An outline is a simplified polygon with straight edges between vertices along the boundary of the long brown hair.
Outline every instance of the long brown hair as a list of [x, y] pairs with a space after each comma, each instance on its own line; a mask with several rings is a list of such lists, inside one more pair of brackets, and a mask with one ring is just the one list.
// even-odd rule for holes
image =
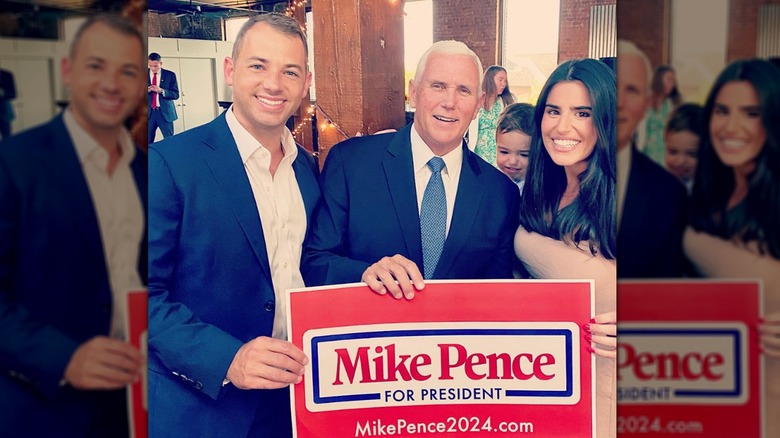
[[515, 98], [511, 93], [509, 89], [509, 84], [507, 79], [507, 85], [501, 94], [497, 96], [494, 78], [498, 72], [502, 72], [507, 73], [506, 69], [501, 66], [493, 65], [486, 69], [482, 83], [482, 89], [486, 96], [486, 98], [483, 107], [486, 111], [493, 109], [488, 107], [489, 103], [489, 96], [494, 96], [501, 98], [505, 107], [515, 102]]

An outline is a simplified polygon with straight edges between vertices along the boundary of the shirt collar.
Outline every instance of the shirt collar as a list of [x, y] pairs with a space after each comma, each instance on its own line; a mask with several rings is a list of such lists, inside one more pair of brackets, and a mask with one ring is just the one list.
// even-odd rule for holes
[[[98, 142], [85, 130], [78, 124], [73, 114], [70, 106], [64, 110], [63, 119], [66, 129], [71, 138], [78, 156], [79, 160], [82, 164], [96, 151], [102, 148]], [[129, 132], [125, 127], [121, 127], [118, 140], [118, 144], [121, 152], [120, 163], [132, 161], [135, 155], [135, 147]]]
[[[413, 163], [413, 169], [415, 174], [420, 171], [423, 167], [427, 167], [427, 162], [435, 155], [421, 137], [417, 131], [414, 122], [411, 128], [411, 139]], [[444, 175], [459, 175], [462, 166], [463, 158], [463, 146], [456, 148], [448, 153], [440, 157], [444, 160], [446, 167], [442, 173]]]
[[[243, 163], [246, 163], [249, 158], [260, 148], [264, 146], [251, 135], [241, 124], [237, 119], [233, 111], [233, 105], [227, 110], [226, 119], [229, 128], [235, 140]], [[294, 139], [289, 129], [285, 126], [282, 131], [281, 140], [284, 153], [284, 160], [294, 160], [297, 156], [297, 147]]]

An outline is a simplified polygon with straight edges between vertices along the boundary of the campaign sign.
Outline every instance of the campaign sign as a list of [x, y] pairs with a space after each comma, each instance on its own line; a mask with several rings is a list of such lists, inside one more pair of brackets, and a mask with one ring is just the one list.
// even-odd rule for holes
[[[147, 290], [127, 292], [127, 306], [126, 331], [129, 343], [139, 350], [144, 358], [147, 357], [148, 299]], [[148, 434], [148, 422], [147, 381], [147, 367], [143, 365], [141, 374], [142, 378], [130, 386], [128, 392], [128, 408], [130, 429], [132, 438], [146, 438]]]
[[620, 436], [661, 436], [685, 434], [717, 436], [761, 437], [762, 400], [762, 363], [759, 353], [756, 326], [761, 313], [761, 284], [757, 281], [629, 281], [618, 284], [618, 354], [617, 365], [618, 399], [618, 419], [617, 430]]
[[301, 347], [310, 359], [302, 383], [290, 387], [295, 437], [446, 436], [496, 436], [529, 433], [549, 437], [591, 437], [594, 429], [593, 361], [581, 328], [592, 316], [592, 281], [514, 281], [428, 281], [412, 300], [399, 300], [376, 294], [363, 284], [357, 284], [290, 290], [288, 301], [288, 327], [292, 342]]

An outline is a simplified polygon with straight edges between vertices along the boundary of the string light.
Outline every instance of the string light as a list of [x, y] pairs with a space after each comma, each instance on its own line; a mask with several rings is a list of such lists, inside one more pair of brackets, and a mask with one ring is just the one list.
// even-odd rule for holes
[[324, 118], [323, 122], [319, 126], [321, 131], [324, 131], [329, 128], [334, 128], [338, 130], [341, 135], [347, 139], [351, 137], [316, 103], [306, 109], [307, 114], [296, 126], [292, 132], [293, 136], [297, 136], [297, 134], [301, 133], [306, 124], [312, 121], [316, 110]]

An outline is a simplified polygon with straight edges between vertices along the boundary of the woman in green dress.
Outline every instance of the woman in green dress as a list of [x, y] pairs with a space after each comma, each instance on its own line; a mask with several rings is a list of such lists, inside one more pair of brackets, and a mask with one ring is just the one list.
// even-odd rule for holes
[[[496, 167], [496, 129], [498, 120], [503, 108], [515, 102], [514, 97], [509, 90], [506, 68], [495, 65], [490, 67], [486, 70], [482, 83], [482, 88], [485, 95], [485, 103], [478, 113], [478, 130], [474, 152], [492, 165]], [[472, 129], [469, 135], [475, 135]]]

